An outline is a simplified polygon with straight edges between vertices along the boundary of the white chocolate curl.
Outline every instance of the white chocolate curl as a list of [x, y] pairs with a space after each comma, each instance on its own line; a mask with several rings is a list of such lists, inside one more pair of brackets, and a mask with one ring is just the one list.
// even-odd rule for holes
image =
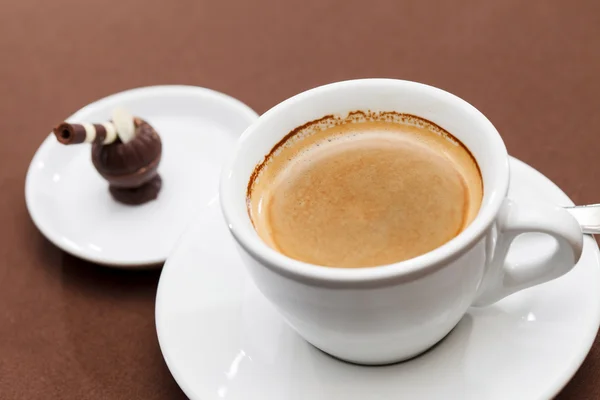
[[[134, 117], [130, 113], [123, 109], [119, 108], [114, 110], [112, 114], [112, 123], [116, 129], [116, 134], [120, 139], [123, 143], [127, 143], [133, 139], [135, 135], [135, 130]], [[107, 140], [108, 138], [108, 130], [107, 128]]]

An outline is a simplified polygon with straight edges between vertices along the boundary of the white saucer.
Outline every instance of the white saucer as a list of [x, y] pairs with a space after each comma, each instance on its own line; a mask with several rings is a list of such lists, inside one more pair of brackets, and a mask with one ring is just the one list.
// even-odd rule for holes
[[117, 107], [124, 107], [132, 113], [145, 119], [159, 131], [163, 144], [163, 153], [159, 171], [164, 183], [158, 199], [141, 206], [128, 206], [118, 203], [111, 198], [106, 181], [102, 179], [92, 165], [90, 144], [68, 146], [60, 145], [52, 133], [43, 143], [35, 154], [28, 171], [25, 190], [27, 206], [33, 221], [44, 235], [59, 248], [81, 258], [97, 263], [122, 267], [146, 266], [163, 262], [195, 213], [216, 200], [221, 162], [242, 132], [258, 117], [254, 111], [236, 99], [208, 89], [188, 86], [156, 86], [130, 90], [106, 97], [83, 108], [69, 118], [70, 122], [101, 122], [109, 120], [112, 110]]
[[[600, 271], [598, 247], [592, 237], [586, 237], [581, 261], [568, 275], [543, 285], [515, 294], [488, 308], [471, 310], [442, 342], [425, 354], [408, 362], [382, 367], [363, 367], [338, 361], [311, 346], [288, 327], [252, 283], [239, 259], [216, 202], [204, 211], [184, 235], [163, 268], [156, 300], [156, 322], [159, 341], [166, 363], [183, 391], [192, 399], [296, 400], [470, 399], [519, 400], [548, 399], [557, 394], [581, 365], [593, 342], [600, 323]], [[510, 192], [512, 198], [545, 200], [561, 205], [572, 205], [566, 195], [548, 179], [522, 162], [511, 159], [513, 181]], [[552, 245], [544, 236], [522, 235], [515, 243], [513, 260], [525, 258]]]

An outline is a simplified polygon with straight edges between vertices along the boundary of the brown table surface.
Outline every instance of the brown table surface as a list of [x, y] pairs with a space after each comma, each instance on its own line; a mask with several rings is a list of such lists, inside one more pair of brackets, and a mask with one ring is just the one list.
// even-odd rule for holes
[[[600, 138], [600, 3], [596, 1], [461, 1], [455, 2], [399, 1], [317, 0], [289, 1], [275, 0], [231, 1], [197, 0], [22, 0], [1, 3], [0, 14], [0, 114], [3, 123], [0, 143], [0, 399], [134, 399], [184, 399], [162, 359], [154, 328], [154, 303], [159, 271], [130, 272], [96, 266], [71, 257], [50, 244], [31, 223], [24, 201], [24, 179], [30, 159], [52, 126], [85, 104], [112, 93], [139, 86], [176, 83], [210, 87], [241, 99], [260, 113], [299, 91], [329, 82], [357, 77], [394, 77], [424, 82], [449, 90], [475, 105], [490, 118], [504, 137], [510, 153], [537, 168], [563, 188], [576, 203], [600, 202], [600, 188], [594, 166]], [[558, 398], [563, 399], [600, 399], [600, 344], [598, 340], [577, 374]]]

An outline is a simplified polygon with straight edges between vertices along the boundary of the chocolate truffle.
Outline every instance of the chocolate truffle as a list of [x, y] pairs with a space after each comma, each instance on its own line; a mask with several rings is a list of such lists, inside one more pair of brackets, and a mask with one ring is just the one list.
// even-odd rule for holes
[[73, 124], [63, 123], [54, 129], [55, 136], [62, 144], [92, 143], [91, 155], [93, 164], [102, 177], [109, 182], [109, 190], [114, 199], [122, 203], [130, 205], [138, 205], [156, 199], [162, 185], [162, 180], [158, 173], [162, 152], [162, 143], [160, 137], [154, 128], [147, 122], [139, 118], [128, 117], [122, 112], [113, 114], [113, 122], [101, 124]]

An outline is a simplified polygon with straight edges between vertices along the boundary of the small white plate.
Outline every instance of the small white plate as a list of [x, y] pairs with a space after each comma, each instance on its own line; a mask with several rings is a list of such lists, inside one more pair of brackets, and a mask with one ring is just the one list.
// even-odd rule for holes
[[147, 120], [160, 134], [163, 144], [163, 153], [159, 171], [164, 183], [158, 199], [140, 206], [127, 206], [116, 202], [110, 196], [107, 183], [95, 170], [91, 161], [91, 148], [89, 144], [66, 146], [60, 144], [52, 134], [45, 140], [36, 153], [28, 170], [25, 189], [27, 207], [33, 221], [41, 232], [58, 247], [76, 256], [96, 263], [120, 267], [142, 267], [163, 262], [195, 213], [216, 201], [221, 163], [240, 135], [258, 116], [254, 111], [236, 99], [209, 89], [187, 86], [155, 86], [130, 90], [112, 95], [84, 107], [69, 118], [70, 122], [101, 122], [109, 120], [112, 110], [120, 106]]
[[[239, 259], [216, 202], [204, 211], [184, 235], [163, 268], [156, 300], [156, 323], [159, 342], [168, 367], [187, 396], [195, 400], [229, 399], [234, 400], [332, 400], [434, 399], [489, 400], [550, 399], [559, 392], [581, 365], [593, 342], [600, 323], [600, 265], [598, 247], [592, 237], [586, 237], [581, 261], [569, 274], [554, 281], [517, 293], [488, 308], [471, 310], [444, 340], [424, 355], [407, 362], [383, 367], [364, 367], [341, 362], [314, 348], [298, 336], [283, 320], [252, 283]], [[511, 197], [518, 199], [535, 199], [565, 205], [572, 204], [566, 195], [544, 176], [522, 162], [512, 159]], [[514, 244], [512, 259], [521, 259], [552, 246], [553, 242], [540, 235], [523, 235]]]

